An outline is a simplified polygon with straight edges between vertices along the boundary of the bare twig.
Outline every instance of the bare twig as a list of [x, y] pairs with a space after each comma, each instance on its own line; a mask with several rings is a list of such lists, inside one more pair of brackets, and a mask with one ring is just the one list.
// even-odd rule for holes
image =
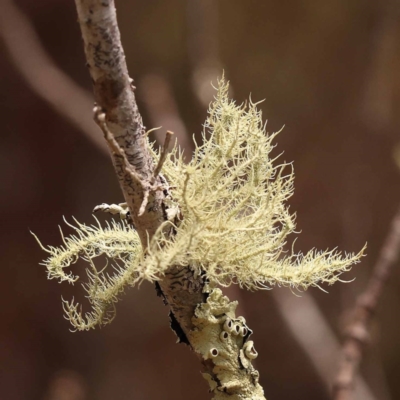
[[154, 171], [153, 176], [154, 180], [156, 179], [161, 171], [162, 167], [169, 152], [169, 147], [173, 132], [167, 130], [166, 134], [164, 144], [161, 150], [160, 157], [157, 165]]
[[105, 138], [113, 155], [121, 157], [123, 164], [125, 172], [130, 176], [132, 180], [139, 184], [142, 188], [143, 192], [143, 199], [140, 207], [138, 212], [138, 216], [142, 216], [148, 203], [150, 188], [139, 176], [132, 165], [128, 162], [125, 151], [119, 145], [114, 136], [109, 130], [106, 123], [106, 118], [105, 114], [101, 112], [100, 108], [96, 106], [94, 109], [94, 120], [99, 126], [102, 130]]
[[55, 64], [41, 44], [38, 36], [31, 22], [13, 2], [8, 0], [1, 0], [0, 5], [0, 33], [11, 60], [17, 70], [36, 94], [58, 113], [68, 120], [71, 124], [81, 131], [99, 150], [107, 152], [106, 146], [89, 115], [93, 106], [93, 102], [89, 93], [80, 87]]
[[105, 120], [106, 116], [105, 114], [101, 112], [100, 108], [96, 106], [93, 111], [94, 113], [94, 120], [99, 126], [102, 130], [105, 138], [110, 149], [113, 154], [121, 157], [124, 165], [125, 170], [130, 176], [131, 174], [132, 179], [136, 181], [140, 184], [143, 184], [139, 176], [133, 167], [129, 162], [126, 156], [124, 149], [121, 148], [118, 143], [115, 139], [114, 135], [110, 132], [108, 128]]
[[353, 398], [354, 383], [363, 354], [364, 347], [369, 341], [370, 337], [368, 328], [372, 318], [375, 313], [377, 305], [393, 266], [398, 259], [400, 250], [400, 207], [391, 223], [390, 231], [385, 241], [366, 288], [363, 293], [359, 296], [353, 313], [353, 321], [347, 329], [344, 343], [342, 349], [342, 355], [336, 380], [334, 387], [333, 398], [336, 400], [349, 400]]

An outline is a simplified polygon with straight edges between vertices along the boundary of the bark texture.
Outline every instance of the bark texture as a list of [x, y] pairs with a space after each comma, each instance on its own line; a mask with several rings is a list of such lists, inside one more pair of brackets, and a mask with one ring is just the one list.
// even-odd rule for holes
[[95, 101], [105, 115], [106, 119], [106, 124], [137, 174], [136, 180], [125, 169], [122, 155], [112, 151], [113, 162], [125, 199], [129, 206], [134, 224], [141, 238], [143, 244], [147, 244], [146, 231], [151, 237], [159, 226], [165, 219], [165, 211], [162, 206], [164, 195], [162, 191], [155, 191], [150, 194], [145, 213], [139, 217], [139, 211], [145, 194], [144, 185], [149, 189], [154, 166], [148, 149], [144, 126], [136, 103], [132, 81], [129, 77], [117, 23], [114, 2], [106, 0], [76, 0], [78, 18], [82, 33], [87, 64], [92, 79]]

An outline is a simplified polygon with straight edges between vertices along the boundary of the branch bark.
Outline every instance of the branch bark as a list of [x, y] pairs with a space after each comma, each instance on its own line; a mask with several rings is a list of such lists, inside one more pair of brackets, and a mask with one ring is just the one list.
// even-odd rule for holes
[[[164, 201], [169, 196], [167, 182], [160, 176], [154, 177], [155, 166], [147, 146], [146, 132], [136, 103], [132, 81], [129, 77], [116, 18], [116, 12], [113, 0], [75, 0], [78, 13], [78, 18], [82, 33], [87, 63], [92, 80], [96, 104], [96, 118], [104, 133], [108, 142], [117, 176], [123, 193], [130, 210], [133, 222], [142, 242], [143, 247], [147, 248], [148, 240], [167, 218], [167, 206]], [[256, 356], [252, 341], [248, 340], [250, 332], [243, 317], [235, 317], [236, 302], [232, 302], [217, 289], [210, 289], [204, 275], [197, 276], [189, 266], [182, 268], [172, 266], [158, 285], [159, 293], [170, 306], [171, 325], [180, 340], [189, 344], [201, 360], [206, 371], [203, 375], [210, 384], [210, 391], [214, 393], [216, 399], [264, 399], [263, 391], [258, 382], [259, 374], [252, 366], [251, 362]]]
[[371, 321], [376, 311], [377, 305], [382, 294], [383, 290], [392, 270], [392, 268], [398, 259], [400, 250], [400, 207], [392, 221], [389, 233], [385, 241], [366, 288], [362, 294], [358, 297], [355, 308], [353, 312], [353, 320], [346, 331], [344, 343], [342, 349], [342, 355], [333, 392], [333, 400], [349, 400], [353, 398], [354, 384], [362, 357], [365, 346], [369, 343], [370, 337], [368, 329]]
[[132, 179], [131, 174], [127, 173], [124, 166], [124, 157], [112, 151], [113, 162], [122, 191], [131, 211], [132, 218], [143, 244], [147, 244], [147, 233], [150, 238], [164, 220], [165, 212], [162, 201], [164, 196], [162, 191], [154, 191], [149, 198], [146, 211], [139, 217], [139, 211], [145, 195], [144, 184], [150, 192], [150, 183], [154, 168], [147, 144], [144, 127], [137, 106], [134, 93], [134, 87], [128, 73], [116, 18], [116, 11], [113, 1], [103, 0], [76, 0], [78, 18], [82, 33], [87, 64], [92, 79], [95, 101], [105, 115], [107, 125], [119, 146], [124, 152], [128, 161], [133, 167], [139, 179]]

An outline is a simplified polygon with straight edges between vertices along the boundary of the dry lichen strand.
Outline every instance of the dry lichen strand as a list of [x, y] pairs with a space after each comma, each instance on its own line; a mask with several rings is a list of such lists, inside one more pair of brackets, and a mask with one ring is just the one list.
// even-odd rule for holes
[[[258, 382], [259, 375], [252, 365], [250, 359], [243, 350], [250, 341], [245, 337], [228, 328], [227, 321], [233, 321], [242, 326], [246, 326], [243, 317], [236, 318], [235, 313], [237, 302], [230, 302], [220, 289], [216, 288], [211, 290], [205, 303], [199, 305], [192, 320], [194, 328], [190, 333], [190, 342], [196, 353], [201, 354], [207, 371], [202, 374], [208, 382], [215, 399], [241, 399], [264, 399], [263, 389]], [[221, 337], [224, 332], [229, 335]]]
[[[60, 230], [63, 239], [64, 245], [57, 248], [52, 246], [45, 248], [35, 236], [41, 247], [51, 255], [43, 263], [47, 269], [49, 279], [57, 279], [61, 282], [66, 281], [72, 284], [78, 280], [80, 276], [75, 276], [63, 270], [81, 259], [89, 264], [86, 273], [89, 281], [83, 285], [92, 308], [89, 312], [83, 313], [80, 305], [72, 300], [71, 302], [63, 300], [63, 308], [66, 315], [75, 330], [88, 330], [98, 325], [105, 325], [111, 322], [115, 315], [115, 304], [118, 300], [118, 297], [128, 285], [134, 286], [137, 282], [142, 280], [143, 273], [140, 269], [142, 265], [141, 261], [142, 253], [140, 241], [136, 232], [131, 229], [126, 222], [107, 224], [104, 229], [96, 219], [97, 225], [87, 226], [76, 221], [76, 226], [66, 223], [77, 233], [65, 238]], [[113, 262], [113, 273], [105, 273], [104, 268], [99, 271], [94, 264], [94, 259], [103, 255]]]
[[[203, 135], [204, 143], [196, 148], [192, 161], [185, 165], [183, 152], [177, 146], [164, 163], [163, 172], [168, 180], [171, 196], [167, 196], [163, 202], [166, 208], [173, 211], [172, 220], [162, 224], [151, 239], [144, 258], [138, 234], [123, 223], [115, 223], [104, 230], [99, 226], [90, 227], [80, 224], [76, 227], [77, 238], [65, 239], [65, 246], [60, 248], [48, 247], [50, 255], [44, 263], [48, 270], [49, 277], [74, 282], [76, 278], [65, 273], [64, 269], [81, 257], [89, 262], [88, 298], [95, 310], [83, 315], [76, 303], [65, 303], [67, 315], [76, 329], [82, 330], [110, 322], [114, 314], [115, 304], [126, 286], [135, 284], [144, 280], [153, 281], [162, 279], [171, 266], [192, 268], [194, 276], [205, 273], [208, 280], [214, 284], [227, 285], [235, 283], [252, 290], [277, 285], [305, 288], [323, 283], [333, 284], [353, 264], [359, 261], [364, 249], [357, 254], [342, 255], [334, 251], [319, 252], [312, 250], [305, 255], [292, 253], [282, 254], [287, 237], [295, 228], [294, 220], [284, 203], [293, 193], [293, 174], [290, 164], [275, 165], [276, 159], [271, 159], [272, 141], [277, 134], [267, 135], [261, 119], [261, 114], [253, 104], [238, 106], [228, 98], [228, 84], [221, 79], [215, 100], [211, 106]], [[104, 254], [118, 265], [116, 274], [110, 276], [102, 271], [97, 271], [93, 261], [100, 253]], [[158, 152], [152, 151], [156, 163]]]

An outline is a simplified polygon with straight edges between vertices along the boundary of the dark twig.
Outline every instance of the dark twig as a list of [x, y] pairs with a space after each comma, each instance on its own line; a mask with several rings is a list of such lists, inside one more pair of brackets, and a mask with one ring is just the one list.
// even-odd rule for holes
[[353, 314], [353, 320], [346, 331], [344, 343], [342, 349], [342, 356], [336, 380], [333, 391], [333, 400], [349, 400], [353, 398], [353, 392], [355, 380], [363, 354], [363, 350], [370, 340], [369, 327], [370, 322], [376, 311], [377, 305], [394, 264], [398, 260], [400, 248], [400, 207], [392, 221], [390, 231], [384, 243], [373, 271], [366, 288], [362, 294], [358, 297]]

